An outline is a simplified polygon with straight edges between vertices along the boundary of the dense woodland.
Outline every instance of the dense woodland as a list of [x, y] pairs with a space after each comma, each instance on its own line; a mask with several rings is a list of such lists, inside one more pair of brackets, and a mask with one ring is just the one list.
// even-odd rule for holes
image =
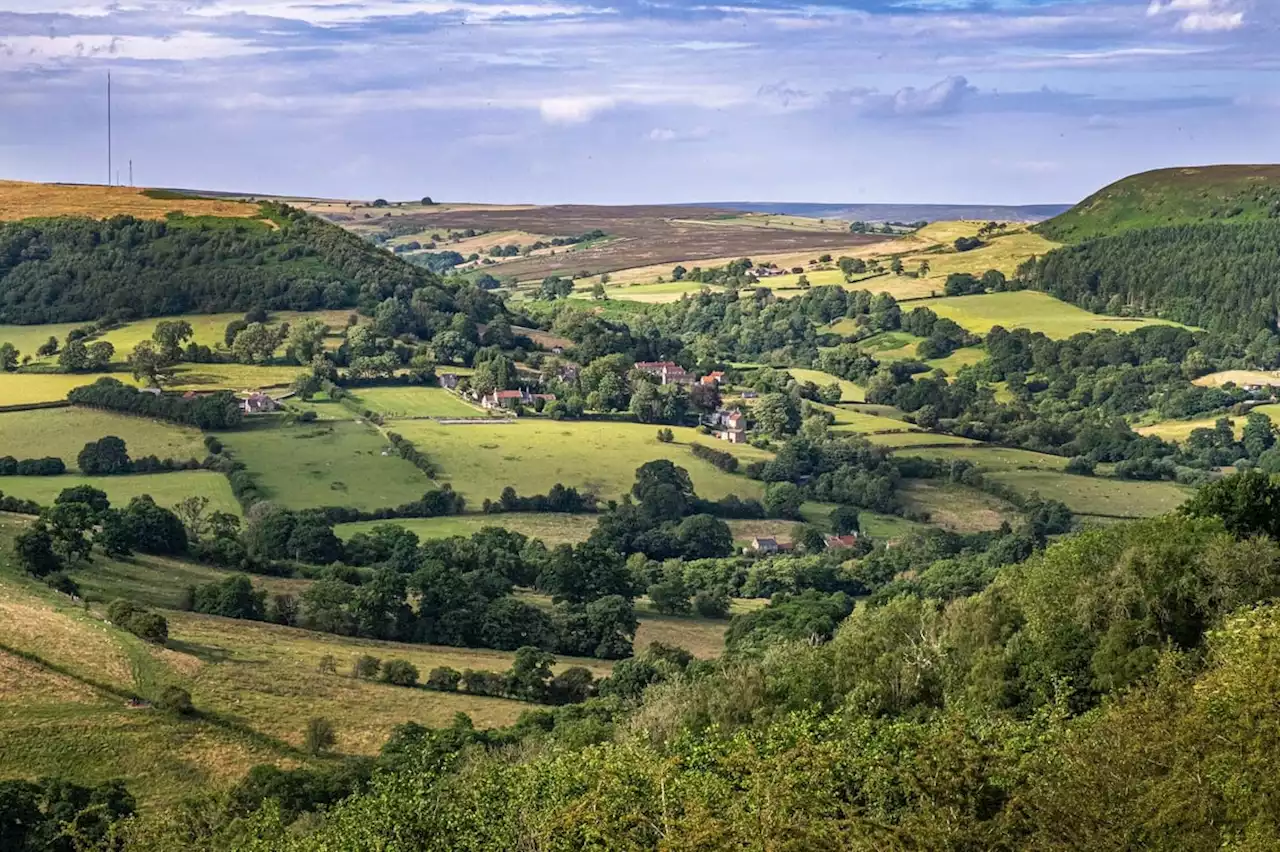
[[168, 221], [144, 221], [122, 216], [107, 221], [67, 218], [0, 223], [0, 323], [33, 324], [248, 310], [254, 308], [301, 310], [363, 306], [371, 308], [389, 297], [416, 293], [419, 301], [433, 303], [440, 309], [453, 311], [452, 299], [432, 273], [405, 264], [346, 231], [286, 206], [267, 204], [263, 210], [275, 227], [251, 220], [171, 217]]
[[1280, 286], [1280, 223], [1271, 221], [1243, 224], [1201, 224], [1136, 230], [1059, 249], [1025, 265], [1019, 275], [1029, 285], [1097, 313], [1162, 317], [1251, 343], [1260, 332], [1265, 332], [1258, 347], [1250, 353], [1261, 359], [1258, 366], [1270, 369], [1280, 366], [1280, 349], [1274, 341]]

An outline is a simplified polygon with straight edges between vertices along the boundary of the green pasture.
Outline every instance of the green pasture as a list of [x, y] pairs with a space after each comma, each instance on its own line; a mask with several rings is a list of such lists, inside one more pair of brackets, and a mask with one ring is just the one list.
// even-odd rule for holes
[[591, 514], [522, 513], [472, 514], [421, 519], [401, 519], [343, 524], [336, 527], [336, 532], [344, 539], [386, 524], [393, 524], [406, 528], [425, 540], [471, 535], [486, 527], [501, 527], [542, 541], [549, 546], [565, 543], [578, 543], [588, 538], [599, 516]]
[[945, 461], [967, 461], [987, 471], [1011, 471], [1029, 468], [1038, 470], [1061, 471], [1069, 460], [1064, 457], [1018, 449], [1013, 449], [981, 444], [973, 446], [945, 447], [936, 446], [913, 448], [908, 446], [896, 454], [900, 456], [908, 455]]
[[621, 422], [595, 421], [557, 421], [530, 418], [507, 424], [442, 425], [428, 420], [400, 421], [393, 424], [395, 430], [417, 444], [440, 469], [439, 482], [448, 482], [475, 507], [485, 498], [497, 499], [505, 486], [513, 486], [522, 495], [546, 493], [556, 482], [586, 490], [602, 498], [616, 498], [629, 491], [637, 468], [648, 461], [665, 457], [688, 470], [699, 495], [712, 500], [730, 494], [757, 497], [763, 492], [760, 484], [740, 474], [727, 474], [692, 455], [688, 445], [694, 441], [736, 454], [744, 462], [771, 457], [769, 453], [744, 445], [729, 445], [704, 436], [689, 428], [673, 427], [677, 442], [668, 444], [657, 441], [658, 426]]
[[[218, 390], [247, 391], [271, 388], [280, 389], [289, 387], [306, 368], [296, 365], [277, 365], [263, 366], [234, 363], [219, 363], [215, 364], [182, 364], [177, 367], [173, 381], [166, 389], [179, 390]], [[124, 380], [124, 374], [117, 374], [117, 378]]]
[[1195, 489], [1169, 482], [1130, 481], [1100, 477], [1085, 477], [1050, 471], [1016, 470], [992, 473], [991, 478], [1015, 489], [1025, 495], [1038, 494], [1043, 498], [1060, 500], [1076, 514], [1132, 518], [1152, 517], [1172, 511], [1190, 497]]
[[387, 417], [423, 417], [468, 418], [488, 416], [488, 411], [465, 402], [456, 395], [442, 388], [416, 386], [365, 387], [355, 390], [353, 395], [360, 405]]
[[949, 318], [972, 333], [986, 335], [996, 324], [1010, 330], [1022, 328], [1040, 332], [1051, 338], [1064, 339], [1080, 333], [1109, 329], [1119, 332], [1125, 332], [1148, 326], [1173, 324], [1163, 320], [1113, 317], [1093, 314], [1041, 292], [1025, 290], [925, 300], [917, 304], [930, 308], [941, 317]]
[[894, 448], [944, 445], [961, 447], [976, 446], [981, 442], [958, 436], [920, 431], [908, 432], [886, 433], [869, 435], [868, 439], [874, 444], [889, 448]]
[[76, 466], [76, 458], [86, 443], [111, 435], [125, 439], [130, 455], [135, 458], [151, 455], [164, 459], [202, 459], [207, 453], [198, 430], [156, 420], [77, 407], [9, 412], [0, 412], [0, 456], [12, 456], [20, 459], [53, 456], [62, 458], [70, 468]]
[[[392, 452], [386, 439], [370, 425], [352, 422], [314, 423], [289, 426], [273, 421], [260, 421], [249, 428], [218, 435], [237, 461], [243, 463], [267, 498], [293, 509], [344, 506], [367, 510], [397, 506], [420, 498], [423, 493], [436, 487], [424, 473]], [[434, 460], [438, 454], [426, 443], [418, 446]], [[411, 422], [396, 425], [398, 432], [408, 431], [400, 427]]]
[[66, 474], [59, 476], [22, 476], [0, 477], [0, 493], [34, 501], [47, 506], [65, 489], [87, 484], [107, 494], [113, 506], [122, 507], [135, 497], [149, 494], [158, 505], [169, 507], [190, 496], [204, 496], [210, 499], [210, 510], [240, 514], [240, 508], [233, 496], [226, 478], [221, 474], [210, 471], [194, 470], [147, 474], [130, 474], [114, 476], [85, 476], [77, 474]]
[[802, 382], [812, 382], [820, 387], [828, 386], [834, 383], [839, 385], [842, 391], [841, 402], [863, 402], [865, 398], [865, 390], [853, 382], [839, 378], [829, 373], [814, 369], [798, 368], [788, 368], [787, 372], [796, 380]]

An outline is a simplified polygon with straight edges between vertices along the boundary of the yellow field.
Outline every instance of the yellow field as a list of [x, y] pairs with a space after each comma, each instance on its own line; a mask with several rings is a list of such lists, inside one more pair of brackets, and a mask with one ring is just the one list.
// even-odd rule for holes
[[[288, 387], [305, 368], [300, 366], [258, 366], [230, 363], [214, 364], [185, 364], [177, 367], [173, 381], [166, 389], [179, 390], [224, 390], [241, 391]], [[127, 374], [116, 374], [124, 382]]]
[[0, 372], [0, 406], [18, 405], [65, 400], [68, 394], [72, 389], [90, 384], [105, 375], [109, 375], [127, 384], [137, 384], [128, 374], [30, 374]]
[[1243, 370], [1229, 370], [1205, 375], [1194, 380], [1194, 384], [1207, 387], [1216, 387], [1231, 383], [1241, 386], [1253, 384], [1268, 386], [1280, 386], [1280, 371], [1274, 372]]
[[6, 181], [0, 181], [0, 220], [18, 220], [35, 217], [76, 216], [104, 219], [119, 215], [129, 215], [141, 219], [164, 219], [169, 212], [180, 211], [189, 216], [211, 216], [235, 218], [257, 218], [261, 215], [258, 205], [235, 201], [203, 199], [155, 199], [144, 195], [142, 189], [130, 187], [112, 187], [91, 185], [47, 184]]
[[1005, 521], [1014, 522], [1018, 516], [1016, 508], [997, 498], [971, 488], [951, 483], [937, 483], [925, 480], [908, 480], [901, 490], [904, 504], [910, 509], [929, 513], [931, 523], [956, 532], [978, 532], [998, 529]]
[[[1135, 432], [1141, 435], [1153, 435], [1170, 442], [1181, 442], [1186, 440], [1195, 429], [1213, 429], [1218, 418], [1205, 418], [1194, 420], [1171, 420], [1134, 428]], [[1242, 435], [1245, 417], [1231, 417], [1237, 439]]]
[[838, 378], [834, 375], [813, 369], [797, 368], [788, 368], [787, 372], [798, 381], [805, 382], [812, 382], [822, 387], [835, 383], [839, 384], [843, 392], [840, 402], [865, 402], [865, 390], [853, 382]]
[[10, 455], [20, 459], [50, 456], [62, 458], [70, 467], [75, 467], [77, 455], [87, 442], [111, 435], [124, 438], [132, 458], [154, 455], [160, 458], [201, 459], [207, 454], [199, 430], [151, 419], [83, 408], [54, 409], [0, 413], [0, 456]]
[[997, 324], [1011, 331], [1019, 327], [1041, 332], [1054, 339], [1064, 339], [1080, 333], [1110, 329], [1121, 333], [1152, 325], [1177, 325], [1161, 320], [1138, 318], [1124, 318], [1093, 314], [1075, 306], [1038, 291], [1015, 291], [925, 300], [916, 304], [932, 309], [940, 317], [951, 319], [964, 328], [976, 334], [985, 335]]

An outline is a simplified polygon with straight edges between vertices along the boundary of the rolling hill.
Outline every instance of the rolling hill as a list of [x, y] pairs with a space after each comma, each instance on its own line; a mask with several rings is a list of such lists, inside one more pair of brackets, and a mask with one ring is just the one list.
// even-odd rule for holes
[[0, 182], [0, 323], [35, 324], [247, 310], [251, 308], [306, 310], [376, 304], [398, 292], [419, 291], [419, 301], [450, 314], [457, 308], [434, 274], [410, 265], [328, 222], [279, 203], [249, 204], [184, 196], [176, 193], [117, 187], [48, 185]]
[[1219, 222], [1242, 223], [1280, 218], [1280, 165], [1221, 165], [1157, 170], [1131, 176], [1105, 187], [1068, 211], [1037, 226], [1035, 230], [1047, 238], [1062, 242], [1074, 242], [1146, 228]]

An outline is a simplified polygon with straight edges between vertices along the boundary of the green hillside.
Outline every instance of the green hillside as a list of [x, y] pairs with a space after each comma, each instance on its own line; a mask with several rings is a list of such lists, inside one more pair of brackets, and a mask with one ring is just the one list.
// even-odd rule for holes
[[1062, 215], [1036, 226], [1034, 230], [1047, 238], [1063, 242], [1076, 242], [1130, 230], [1171, 225], [1204, 223], [1216, 221], [1251, 222], [1280, 217], [1280, 165], [1226, 165], [1157, 170], [1128, 177], [1102, 189]]
[[[72, 204], [80, 194], [91, 193], [91, 189], [48, 187], [43, 207], [25, 193], [23, 211], [40, 210], [43, 217], [0, 221], [0, 322], [25, 325], [247, 310], [257, 307], [273, 310], [335, 309], [377, 304], [399, 292], [417, 292], [419, 303], [452, 314], [456, 306], [435, 275], [406, 263], [338, 227], [284, 205], [264, 204], [255, 210], [258, 218], [218, 214], [193, 216], [176, 209], [159, 219], [138, 218], [132, 206]], [[0, 186], [0, 213], [13, 203], [11, 186]]]

